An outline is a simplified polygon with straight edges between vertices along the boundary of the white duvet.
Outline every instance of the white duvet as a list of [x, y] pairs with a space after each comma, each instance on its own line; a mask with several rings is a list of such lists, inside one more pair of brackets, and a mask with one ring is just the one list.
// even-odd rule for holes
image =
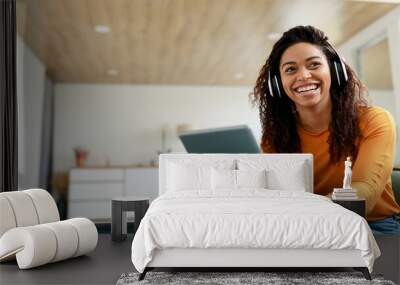
[[132, 246], [132, 261], [136, 269], [141, 273], [152, 258], [155, 249], [176, 248], [271, 248], [278, 249], [282, 248], [299, 249], [359, 249], [363, 258], [371, 273], [374, 261], [380, 254], [378, 246], [366, 221], [356, 214], [339, 206], [325, 197], [305, 192], [249, 189], [239, 191], [212, 193], [193, 191], [183, 191], [167, 193], [154, 200], [142, 221], [134, 238]]

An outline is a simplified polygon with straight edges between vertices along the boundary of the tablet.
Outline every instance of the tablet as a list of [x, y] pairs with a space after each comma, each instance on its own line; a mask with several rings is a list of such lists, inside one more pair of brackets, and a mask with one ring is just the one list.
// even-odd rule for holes
[[188, 153], [260, 153], [260, 149], [250, 128], [244, 124], [240, 126], [236, 126], [219, 128], [200, 130], [186, 132], [179, 135], [179, 137]]

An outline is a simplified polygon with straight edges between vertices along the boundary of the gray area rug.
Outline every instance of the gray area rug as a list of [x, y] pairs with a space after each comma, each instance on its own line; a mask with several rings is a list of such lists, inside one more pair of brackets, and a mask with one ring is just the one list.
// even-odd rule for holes
[[340, 285], [351, 284], [363, 284], [396, 285], [392, 281], [384, 280], [382, 276], [378, 275], [372, 275], [373, 281], [366, 280], [361, 272], [148, 272], [144, 280], [138, 281], [139, 273], [130, 273], [122, 274], [116, 284], [119, 285], [134, 285], [156, 284], [158, 285], [169, 284], [173, 285], [196, 284], [230, 285], [235, 284], [269, 284], [273, 285], [280, 284], [288, 285], [307, 284], [326, 284], [331, 285], [336, 284]]

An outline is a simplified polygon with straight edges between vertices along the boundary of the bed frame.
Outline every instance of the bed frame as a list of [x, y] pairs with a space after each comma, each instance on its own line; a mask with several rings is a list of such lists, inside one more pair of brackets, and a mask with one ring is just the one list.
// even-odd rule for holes
[[[340, 250], [318, 249], [277, 249], [221, 248], [200, 249], [194, 248], [168, 248], [170, 249], [155, 250], [153, 259], [139, 276], [139, 280], [143, 280], [147, 272], [159, 268], [202, 268], [206, 269], [229, 268], [235, 271], [244, 271], [256, 268], [262, 269], [269, 268], [339, 268], [348, 267], [362, 272], [367, 281], [372, 279], [359, 250]], [[166, 192], [167, 161], [172, 161], [178, 159], [235, 159], [243, 157], [259, 156], [263, 154], [165, 154], [160, 155], [159, 166], [159, 194]], [[313, 157], [309, 154], [290, 154], [290, 159], [304, 160], [308, 167], [307, 179], [309, 183], [306, 191], [313, 193]], [[269, 155], [272, 160], [276, 160], [287, 159], [289, 155], [285, 154], [275, 154]]]
[[139, 276], [139, 280], [143, 280], [147, 272], [157, 268], [231, 268], [237, 271], [245, 271], [249, 269], [260, 268], [328, 268], [349, 267], [362, 272], [367, 281], [372, 279], [359, 250], [330, 250], [308, 249], [239, 249], [235, 248], [223, 249], [191, 249], [171, 248], [173, 249], [156, 250], [152, 260], [145, 269]]

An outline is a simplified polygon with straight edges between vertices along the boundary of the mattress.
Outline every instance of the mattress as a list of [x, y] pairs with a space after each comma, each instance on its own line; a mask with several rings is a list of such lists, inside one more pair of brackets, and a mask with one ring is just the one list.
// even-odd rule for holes
[[169, 192], [162, 195], [155, 200], [142, 220], [132, 243], [132, 261], [137, 271], [142, 272], [152, 259], [156, 250], [179, 248], [180, 249], [310, 249], [359, 250], [366, 266], [372, 271], [374, 261], [380, 254], [379, 248], [365, 219], [354, 213], [334, 203], [328, 198], [307, 192], [259, 189], [243, 189], [239, 191], [221, 191], [214, 193], [189, 189], [185, 191]]

